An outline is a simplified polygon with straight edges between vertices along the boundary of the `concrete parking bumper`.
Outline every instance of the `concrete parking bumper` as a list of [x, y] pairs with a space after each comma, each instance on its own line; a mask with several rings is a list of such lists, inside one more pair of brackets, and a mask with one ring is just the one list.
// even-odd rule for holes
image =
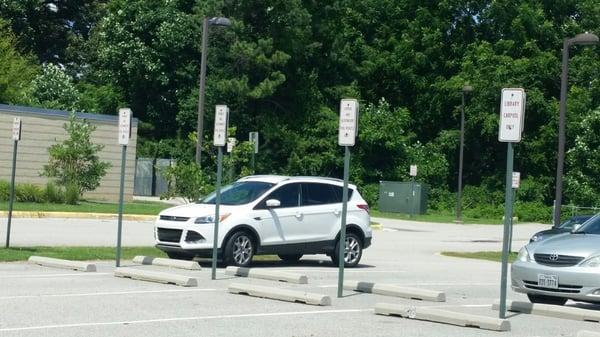
[[196, 278], [183, 275], [161, 272], [152, 271], [136, 269], [132, 268], [123, 267], [121, 268], [116, 268], [114, 272], [114, 276], [117, 277], [129, 278], [139, 280], [154, 282], [168, 284], [172, 284], [187, 287], [193, 287], [197, 286], [197, 280]]
[[[534, 304], [528, 302], [514, 301], [507, 301], [506, 308], [508, 311], [524, 313], [552, 317], [575, 320], [581, 321], [600, 322], [600, 312], [596, 311], [578, 308], [559, 306], [555, 305], [541, 304], [538, 303]], [[499, 301], [495, 301], [491, 308], [494, 310], [499, 310]]]
[[396, 286], [392, 284], [388, 284], [365, 282], [349, 280], [344, 282], [344, 289], [367, 293], [371, 293], [388, 296], [392, 296], [411, 299], [439, 302], [445, 302], [446, 297], [444, 292], [422, 289]]
[[246, 284], [231, 283], [228, 288], [228, 292], [235, 294], [243, 294], [255, 297], [274, 299], [283, 301], [308, 304], [313, 305], [327, 306], [331, 305], [331, 298], [326, 295], [293, 290], [270, 287]]
[[94, 272], [97, 270], [96, 265], [88, 262], [75, 261], [60, 259], [36, 256], [32, 256], [27, 260], [31, 263], [43, 266], [50, 267], [58, 268], [75, 270], [87, 272]]
[[583, 330], [578, 332], [577, 337], [600, 337], [600, 333], [599, 332], [595, 332]]
[[227, 275], [256, 278], [263, 279], [285, 282], [301, 284], [308, 284], [308, 277], [305, 275], [298, 274], [286, 272], [256, 269], [240, 267], [228, 266], [225, 271]]
[[510, 331], [511, 326], [509, 321], [505, 319], [499, 319], [491, 317], [468, 314], [424, 307], [405, 306], [401, 305], [385, 303], [378, 303], [375, 307], [375, 314], [390, 316], [399, 316], [405, 318], [435, 322], [467, 327], [474, 327], [487, 330], [498, 331]]
[[148, 256], [136, 256], [133, 260], [134, 263], [145, 265], [152, 265], [169, 267], [190, 270], [201, 270], [201, 266], [197, 262], [193, 261], [173, 259], [161, 258], [154, 257]]

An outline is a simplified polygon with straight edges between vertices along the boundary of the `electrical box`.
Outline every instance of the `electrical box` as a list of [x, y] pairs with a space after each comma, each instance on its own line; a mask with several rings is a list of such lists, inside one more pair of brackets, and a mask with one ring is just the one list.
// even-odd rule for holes
[[391, 212], [411, 214], [426, 214], [427, 208], [429, 185], [417, 182], [404, 182], [380, 181], [379, 196], [379, 210], [383, 212]]

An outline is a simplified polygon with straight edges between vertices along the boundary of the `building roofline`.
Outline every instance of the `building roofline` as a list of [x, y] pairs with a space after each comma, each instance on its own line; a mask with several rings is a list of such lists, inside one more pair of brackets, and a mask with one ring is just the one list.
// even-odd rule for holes
[[[47, 117], [57, 117], [68, 118], [70, 112], [63, 110], [48, 109], [24, 106], [0, 104], [0, 113], [8, 112], [11, 113], [24, 114], [28, 114]], [[76, 117], [83, 119], [100, 121], [112, 123], [118, 123], [118, 116], [114, 115], [97, 114], [91, 113], [76, 112]], [[132, 121], [133, 126], [137, 126], [138, 122], [138, 118], [133, 118]]]

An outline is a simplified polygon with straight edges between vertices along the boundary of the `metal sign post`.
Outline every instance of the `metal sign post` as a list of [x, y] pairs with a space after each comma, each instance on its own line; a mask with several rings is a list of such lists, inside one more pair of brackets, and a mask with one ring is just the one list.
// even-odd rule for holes
[[254, 150], [252, 151], [251, 162], [251, 167], [253, 174], [255, 171], [255, 156], [258, 152], [259, 142], [259, 133], [257, 132], [250, 132], [249, 135], [249, 140], [252, 144], [253, 142]]
[[214, 228], [212, 259], [212, 271], [211, 276], [212, 280], [216, 280], [216, 270], [218, 254], [217, 255], [218, 247], [218, 230], [220, 218], [219, 207], [220, 209], [221, 193], [220, 195], [222, 172], [222, 166], [223, 156], [222, 147], [226, 145], [227, 131], [228, 127], [229, 111], [228, 107], [225, 105], [216, 105], [213, 143], [217, 148], [218, 152], [217, 159], [217, 173], [216, 188], [215, 205]]
[[10, 236], [11, 230], [12, 214], [14, 199], [15, 181], [16, 163], [17, 155], [18, 143], [21, 138], [21, 120], [19, 117], [15, 117], [13, 121], [12, 137], [13, 141], [13, 151], [12, 166], [11, 179], [9, 201], [8, 219], [7, 226], [7, 231], [5, 248], [9, 248], [10, 244]]
[[[516, 201], [516, 192], [520, 185], [520, 172], [513, 172], [512, 175], [512, 198], [513, 202]], [[513, 217], [511, 217], [509, 239], [509, 249], [508, 253], [509, 257], [512, 249], [513, 228], [514, 224]]]
[[359, 105], [357, 100], [353, 99], [342, 99], [340, 105], [340, 115], [338, 139], [338, 144], [345, 147], [344, 166], [344, 176], [342, 200], [341, 228], [340, 231], [338, 257], [339, 262], [338, 285], [338, 297], [342, 297], [343, 293], [344, 269], [346, 250], [346, 227], [347, 213], [348, 191], [349, 170], [350, 162], [350, 147], [355, 145], [355, 138], [358, 132], [358, 119]]
[[513, 193], [512, 189], [513, 175], [513, 164], [514, 156], [513, 143], [520, 142], [522, 133], [525, 108], [525, 101], [526, 95], [523, 89], [519, 88], [515, 89], [505, 89], [502, 90], [502, 95], [500, 113], [500, 119], [499, 142], [507, 142], [506, 186], [505, 193], [505, 204], [504, 227], [502, 257], [501, 282], [500, 296], [499, 317], [503, 320], [506, 316], [507, 275], [508, 264], [508, 260], [513, 210]]
[[411, 208], [410, 219], [414, 218], [415, 210], [415, 178], [417, 175], [417, 165], [410, 165], [410, 173], [409, 171], [411, 178], [411, 193], [412, 191], [411, 198]]
[[131, 125], [132, 113], [130, 108], [121, 108], [119, 111], [118, 140], [122, 150], [121, 157], [120, 189], [119, 194], [118, 219], [117, 241], [116, 256], [116, 267], [120, 267], [121, 251], [122, 227], [123, 202], [124, 190], [124, 183], [126, 160], [126, 152], [128, 143], [131, 136]]

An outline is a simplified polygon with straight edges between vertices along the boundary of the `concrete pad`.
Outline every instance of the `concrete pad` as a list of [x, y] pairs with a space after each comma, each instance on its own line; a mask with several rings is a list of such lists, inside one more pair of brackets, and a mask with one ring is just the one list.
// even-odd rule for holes
[[27, 260], [31, 263], [43, 266], [50, 267], [58, 268], [75, 270], [87, 272], [94, 272], [97, 270], [96, 265], [88, 262], [75, 261], [60, 259], [36, 256], [32, 256]]
[[405, 318], [435, 322], [467, 327], [474, 327], [487, 330], [498, 331], [510, 331], [511, 326], [509, 321], [505, 319], [499, 319], [491, 317], [475, 315], [443, 310], [424, 307], [416, 307], [385, 303], [378, 303], [375, 307], [375, 314], [390, 316], [399, 316]]
[[446, 298], [445, 293], [437, 291], [416, 288], [402, 287], [396, 285], [379, 283], [364, 282], [348, 280], [344, 282], [344, 289], [362, 292], [371, 293], [388, 296], [392, 296], [411, 299], [439, 302], [445, 302]]
[[193, 287], [197, 286], [197, 279], [195, 278], [183, 275], [154, 271], [142, 270], [131, 268], [121, 267], [123, 268], [116, 268], [114, 272], [114, 276], [134, 279], [167, 284], [173, 284], [186, 287]]
[[291, 302], [296, 302], [314, 305], [327, 306], [331, 305], [331, 298], [326, 295], [293, 290], [247, 284], [231, 283], [228, 288], [228, 292], [236, 294], [245, 294], [250, 296], [273, 299]]
[[266, 270], [240, 267], [228, 266], [225, 271], [227, 275], [256, 278], [301, 284], [308, 284], [308, 277], [305, 275], [298, 274], [280, 271]]
[[577, 337], [600, 337], [600, 333], [596, 332], [586, 331], [587, 330], [582, 330], [577, 333]]
[[[525, 313], [551, 317], [582, 321], [600, 322], [600, 312], [592, 310], [554, 305], [524, 302], [518, 301], [511, 301], [507, 300], [506, 304], [506, 308], [508, 311]], [[499, 310], [499, 299], [493, 303], [492, 308], [494, 310]]]
[[134, 263], [145, 265], [152, 265], [169, 267], [190, 270], [201, 270], [201, 266], [195, 261], [183, 260], [174, 259], [160, 258], [148, 256], [136, 256], [133, 260]]

